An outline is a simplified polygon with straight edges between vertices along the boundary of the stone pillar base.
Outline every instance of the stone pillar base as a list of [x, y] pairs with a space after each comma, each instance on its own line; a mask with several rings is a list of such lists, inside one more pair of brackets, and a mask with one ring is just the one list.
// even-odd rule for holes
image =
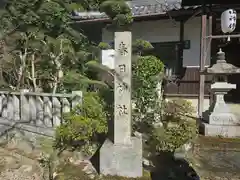
[[131, 178], [141, 177], [143, 169], [142, 164], [142, 139], [139, 137], [131, 137], [131, 141], [132, 143], [127, 145], [123, 144], [114, 144], [111, 140], [107, 139], [105, 141], [100, 149], [99, 154], [99, 173], [105, 175], [110, 175], [114, 176], [115, 175], [125, 177], [133, 177]]
[[212, 115], [211, 113], [207, 119], [207, 122], [212, 125], [239, 125], [240, 123], [240, 122], [236, 116], [235, 114], [231, 113], [212, 113]]
[[202, 123], [200, 126], [200, 131], [203, 131], [203, 134], [206, 136], [219, 136], [227, 138], [233, 138], [240, 137], [240, 126], [238, 125], [220, 125], [212, 124]]

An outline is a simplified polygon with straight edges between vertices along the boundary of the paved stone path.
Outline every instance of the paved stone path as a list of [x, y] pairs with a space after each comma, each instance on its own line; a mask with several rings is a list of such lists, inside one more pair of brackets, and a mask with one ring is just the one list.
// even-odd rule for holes
[[233, 139], [231, 140], [219, 138], [211, 138], [201, 137], [198, 142], [199, 144], [195, 149], [193, 154], [191, 158], [194, 168], [200, 177], [204, 179], [212, 180], [240, 180], [240, 139]]

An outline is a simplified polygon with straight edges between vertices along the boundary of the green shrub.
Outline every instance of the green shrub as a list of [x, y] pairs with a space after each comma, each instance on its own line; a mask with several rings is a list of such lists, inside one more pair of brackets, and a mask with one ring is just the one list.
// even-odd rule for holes
[[154, 116], [155, 112], [159, 107], [157, 103], [158, 97], [159, 99], [156, 89], [158, 84], [161, 79], [160, 75], [162, 74], [164, 66], [162, 62], [157, 58], [153, 56], [140, 56], [137, 60], [133, 65], [133, 99], [136, 106], [134, 109], [133, 115], [134, 115], [133, 121], [134, 129], [141, 132], [145, 133], [149, 133], [148, 130], [146, 132], [147, 127], [149, 127], [153, 124], [154, 120]]
[[162, 116], [161, 120], [162, 120], [163, 125], [162, 127], [158, 127], [154, 129], [151, 139], [151, 145], [155, 147], [156, 151], [161, 152], [159, 151], [164, 151], [173, 152], [178, 148], [188, 142], [196, 136], [197, 132], [197, 128], [196, 119], [193, 119], [192, 114], [194, 113], [194, 109], [191, 104], [191, 103], [186, 100], [180, 99], [175, 99], [167, 102], [163, 103]]
[[111, 49], [111, 47], [108, 43], [100, 42], [98, 46], [101, 50], [106, 50]]
[[125, 0], [106, 0], [101, 4], [100, 9], [101, 12], [105, 12], [107, 15], [111, 20], [111, 24], [106, 27], [109, 28], [107, 29], [116, 31], [129, 29], [129, 28], [133, 21], [133, 18], [130, 7], [126, 4]]
[[176, 117], [180, 118], [184, 116], [192, 116], [195, 112], [195, 111], [190, 101], [184, 99], [180, 99], [180, 98], [178, 99], [173, 99], [165, 102], [163, 107], [164, 109], [163, 113], [164, 113], [166, 121], [170, 118], [172, 117]]
[[104, 111], [104, 102], [100, 98], [97, 93], [84, 93], [83, 98], [83, 104], [78, 106], [71, 112], [64, 115], [64, 120], [63, 124], [59, 126], [56, 130], [55, 147], [63, 149], [80, 149], [84, 152], [90, 154], [96, 149], [91, 149], [97, 146], [99, 142], [99, 135], [106, 134], [107, 130], [107, 121], [106, 114]]
[[142, 52], [147, 51], [153, 49], [153, 47], [151, 43], [147, 41], [140, 39], [136, 39], [136, 41], [134, 41], [132, 46], [133, 50], [133, 52], [139, 54], [137, 55], [141, 55]]
[[[155, 154], [157, 152], [163, 151], [168, 152], [173, 152], [194, 137], [196, 134], [197, 127], [196, 126], [196, 120], [191, 118], [191, 115], [195, 112], [190, 102], [182, 99], [174, 99], [167, 102], [161, 99], [157, 93], [156, 89], [158, 84], [163, 78], [163, 72], [164, 64], [157, 58], [153, 56], [139, 56], [137, 60], [133, 65], [133, 96], [135, 104], [133, 115], [133, 120], [134, 130], [141, 132], [145, 135], [144, 153], [148, 155], [148, 152]], [[147, 44], [144, 46], [140, 46], [140, 49], [146, 46], [151, 47]], [[142, 44], [139, 39], [138, 44]]]

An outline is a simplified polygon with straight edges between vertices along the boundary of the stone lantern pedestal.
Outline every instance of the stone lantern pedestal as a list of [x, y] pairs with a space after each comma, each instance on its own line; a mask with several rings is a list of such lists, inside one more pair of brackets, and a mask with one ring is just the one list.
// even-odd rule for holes
[[220, 50], [217, 55], [217, 63], [210, 68], [206, 69], [206, 74], [210, 74], [213, 75], [213, 83], [211, 86], [211, 91], [213, 94], [213, 100], [210, 105], [209, 109], [203, 113], [203, 122], [201, 123], [201, 127], [204, 131], [204, 135], [209, 136], [235, 137], [240, 137], [240, 118], [235, 115], [230, 109], [224, 100], [224, 95], [228, 93], [231, 89], [236, 89], [236, 84], [231, 84], [227, 82], [227, 75], [231, 74], [240, 73], [240, 69], [226, 62], [225, 57], [225, 53]]

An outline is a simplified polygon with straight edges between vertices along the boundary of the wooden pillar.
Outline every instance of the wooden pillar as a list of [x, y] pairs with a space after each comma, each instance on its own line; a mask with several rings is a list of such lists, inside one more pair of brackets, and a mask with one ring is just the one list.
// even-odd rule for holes
[[203, 13], [201, 19], [201, 39], [200, 56], [200, 65], [199, 72], [200, 70], [199, 86], [199, 90], [198, 107], [198, 113], [199, 117], [202, 117], [202, 115], [204, 107], [204, 99], [205, 81], [205, 75], [201, 72], [203, 72], [205, 68], [206, 46], [206, 39], [207, 31], [206, 33], [207, 20], [207, 16], [205, 11], [205, 7], [203, 7]]
[[181, 43], [180, 52], [178, 53], [180, 57], [179, 59], [180, 63], [179, 61], [179, 67], [180, 65], [181, 69], [180, 73], [182, 73], [183, 61], [183, 52], [184, 46], [183, 48], [184, 44], [184, 32], [185, 28], [184, 30], [185, 23], [186, 22], [182, 20], [181, 22], [180, 20], [180, 39], [179, 39]]
[[[208, 42], [208, 51], [207, 58], [209, 58], [209, 61], [211, 67], [212, 62], [211, 57], [212, 51], [212, 47], [211, 49], [212, 45], [212, 40], [213, 39], [209, 38], [207, 44]], [[213, 27], [213, 19], [212, 15], [209, 16], [208, 27], [208, 35], [210, 36], [212, 35]], [[209, 101], [210, 101], [209, 105], [210, 105], [212, 104], [214, 100], [212, 92], [210, 92], [210, 96]]]

